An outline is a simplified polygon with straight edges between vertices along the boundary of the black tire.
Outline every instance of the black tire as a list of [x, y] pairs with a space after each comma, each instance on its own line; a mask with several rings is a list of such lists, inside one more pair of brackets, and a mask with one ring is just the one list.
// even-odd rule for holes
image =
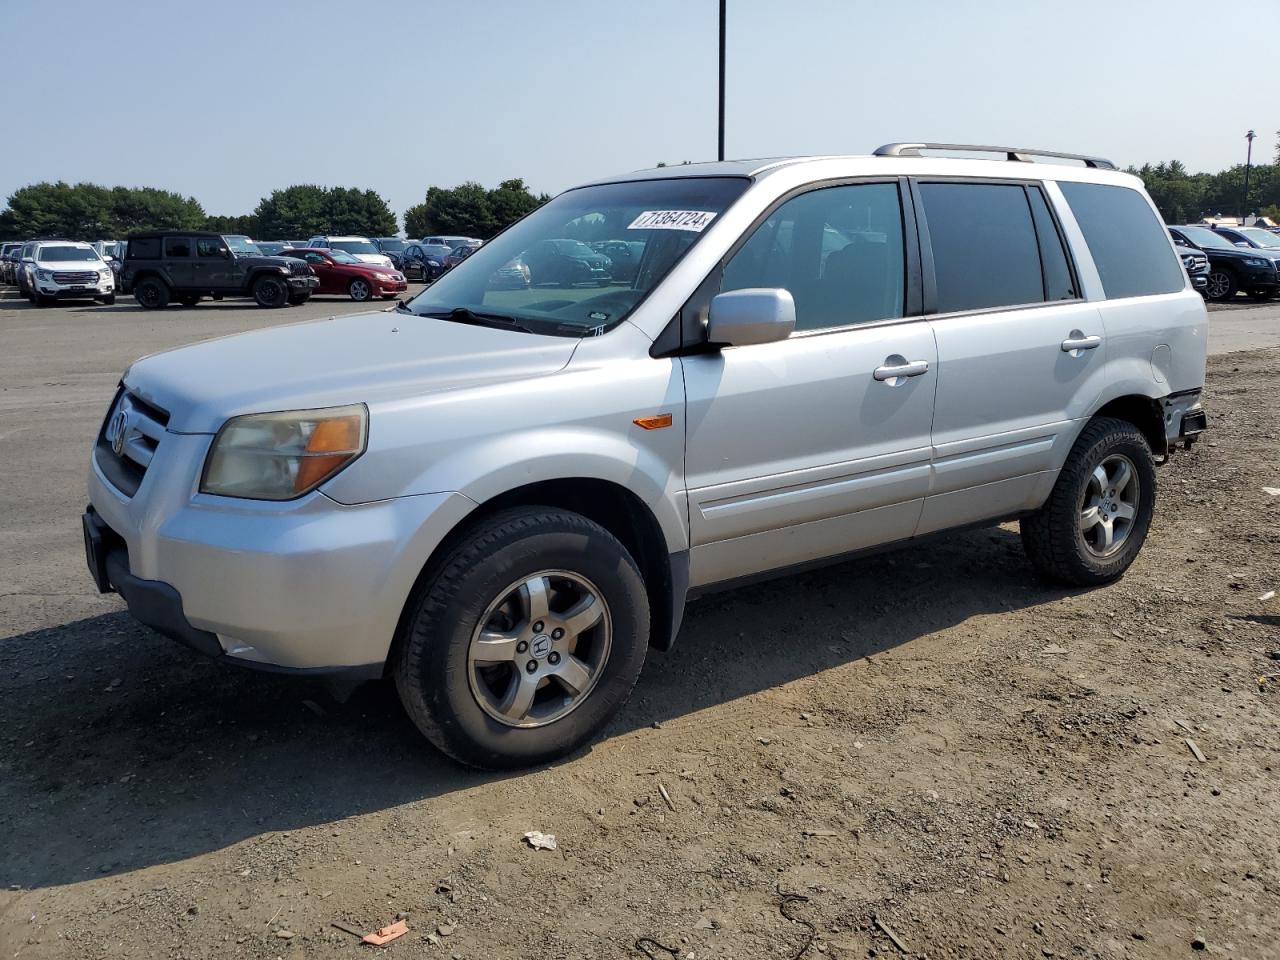
[[104, 305], [114, 305], [116, 301], [115, 294], [112, 294], [99, 298], [99, 302]]
[[360, 302], [367, 302], [373, 297], [373, 289], [371, 281], [361, 278], [355, 278], [350, 282], [348, 290], [350, 296], [353, 301]]
[[33, 298], [32, 302], [38, 307], [45, 308], [53, 306], [55, 302], [55, 299], [38, 293], [36, 293]]
[[284, 281], [274, 276], [267, 275], [259, 278], [253, 285], [253, 296], [259, 307], [271, 309], [287, 306], [289, 294], [287, 286]]
[[1209, 281], [1205, 295], [1208, 300], [1215, 301], [1227, 301], [1233, 299], [1238, 290], [1238, 281], [1234, 272], [1230, 269], [1214, 267], [1209, 275]]
[[[1046, 503], [1035, 513], [1020, 520], [1021, 537], [1027, 555], [1038, 572], [1051, 579], [1075, 586], [1094, 586], [1117, 580], [1133, 562], [1145, 541], [1154, 512], [1157, 489], [1154, 460], [1146, 437], [1130, 422], [1099, 416], [1088, 423], [1074, 444]], [[1086, 500], [1093, 488], [1095, 471], [1107, 461], [1128, 461], [1134, 472], [1129, 484], [1137, 483], [1133, 518], [1128, 522], [1123, 540], [1111, 554], [1101, 555], [1090, 545], [1089, 534], [1082, 530]], [[1123, 506], [1114, 496], [1108, 498], [1103, 490], [1102, 513]]]
[[185, 307], [193, 307], [199, 304], [202, 296], [194, 294], [189, 294], [178, 297], [178, 302]]
[[[399, 696], [418, 729], [439, 749], [461, 763], [488, 769], [508, 769], [546, 763], [572, 752], [599, 733], [628, 699], [642, 668], [649, 640], [649, 611], [645, 587], [635, 561], [619, 541], [599, 525], [578, 514], [550, 507], [526, 507], [503, 511], [481, 521], [462, 534], [428, 572], [407, 607], [404, 630], [392, 665]], [[598, 589], [608, 612], [612, 639], [592, 686], [566, 715], [535, 727], [515, 727], [492, 717], [473, 691], [467, 651], [486, 611], [513, 583], [544, 571], [565, 571], [585, 577]]]
[[145, 309], [162, 309], [168, 306], [170, 298], [169, 286], [157, 277], [149, 276], [141, 279], [134, 285], [133, 294], [137, 303]]
[[289, 304], [296, 306], [304, 304], [309, 300], [311, 295], [309, 292], [305, 294], [294, 295], [289, 298]]
[[1264, 302], [1270, 300], [1274, 295], [1275, 291], [1271, 290], [1253, 290], [1248, 292], [1248, 296], [1255, 302]]

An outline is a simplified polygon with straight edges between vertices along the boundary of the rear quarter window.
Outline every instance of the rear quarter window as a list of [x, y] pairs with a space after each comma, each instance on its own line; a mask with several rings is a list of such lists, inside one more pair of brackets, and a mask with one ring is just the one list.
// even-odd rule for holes
[[1088, 245], [1108, 299], [1116, 299], [1170, 293], [1182, 290], [1186, 282], [1183, 271], [1170, 245], [1167, 233], [1144, 196], [1131, 188], [1099, 184], [1059, 182], [1060, 187]]

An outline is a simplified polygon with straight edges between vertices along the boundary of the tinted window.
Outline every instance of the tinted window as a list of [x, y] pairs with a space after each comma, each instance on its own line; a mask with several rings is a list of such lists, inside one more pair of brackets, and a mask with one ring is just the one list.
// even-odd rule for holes
[[127, 250], [127, 256], [131, 259], [156, 259], [160, 257], [161, 243], [159, 237], [148, 237], [130, 240]]
[[1060, 186], [1087, 242], [1108, 299], [1176, 292], [1184, 288], [1186, 282], [1184, 273], [1172, 251], [1163, 227], [1143, 195], [1130, 188], [1095, 184], [1062, 182]]
[[164, 239], [164, 253], [165, 257], [189, 257], [191, 254], [191, 241], [187, 238], [181, 238], [172, 237]]
[[932, 247], [937, 293], [936, 311], [942, 313], [1034, 303], [1045, 300], [1037, 239], [1025, 190], [1021, 185], [962, 183], [924, 183], [919, 188]]
[[198, 238], [196, 242], [197, 254], [200, 257], [221, 257], [225, 248], [219, 240], [208, 238]]
[[1044, 279], [1045, 299], [1049, 301], [1074, 299], [1079, 296], [1072, 274], [1062, 238], [1042, 192], [1037, 188], [1028, 188], [1028, 194], [1031, 204], [1033, 219], [1039, 242]]
[[723, 269], [721, 292], [756, 287], [780, 287], [789, 290], [796, 302], [797, 330], [825, 328], [902, 316], [905, 284], [904, 242], [900, 201], [896, 184], [863, 184], [819, 189], [788, 200], [763, 222]]

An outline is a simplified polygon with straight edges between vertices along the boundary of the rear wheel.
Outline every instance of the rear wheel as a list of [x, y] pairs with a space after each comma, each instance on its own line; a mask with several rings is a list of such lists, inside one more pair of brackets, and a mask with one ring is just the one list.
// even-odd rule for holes
[[596, 735], [625, 703], [639, 675], [648, 646], [649, 612], [645, 588], [633, 558], [611, 533], [581, 515], [553, 508], [529, 507], [503, 511], [476, 525], [458, 540], [411, 601], [406, 629], [393, 668], [400, 697], [416, 725], [434, 745], [460, 762], [493, 770], [545, 763], [569, 753]]
[[1229, 269], [1216, 268], [1209, 274], [1206, 295], [1212, 301], [1222, 301], [1230, 299], [1235, 296], [1238, 288], [1236, 277]]
[[356, 278], [351, 281], [349, 285], [349, 294], [352, 300], [358, 302], [365, 302], [371, 299], [372, 295], [372, 287], [369, 281], [360, 278]]
[[1130, 422], [1100, 416], [1089, 423], [1075, 443], [1044, 507], [1020, 522], [1023, 545], [1034, 566], [1046, 576], [1067, 584], [1085, 586], [1104, 584], [1120, 577], [1135, 559], [1145, 540], [1154, 512], [1156, 481], [1153, 457], [1145, 436]]
[[288, 301], [288, 291], [284, 281], [272, 276], [263, 276], [256, 281], [253, 288], [254, 299], [261, 308], [276, 308], [285, 306]]
[[168, 305], [170, 297], [169, 287], [157, 277], [145, 277], [135, 284], [133, 293], [137, 303], [145, 309], [162, 309]]

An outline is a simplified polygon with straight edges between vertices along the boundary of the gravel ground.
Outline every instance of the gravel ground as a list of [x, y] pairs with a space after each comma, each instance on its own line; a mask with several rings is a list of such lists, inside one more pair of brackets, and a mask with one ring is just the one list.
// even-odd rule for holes
[[[113, 339], [130, 319], [100, 313], [103, 359], [80, 359], [63, 331], [44, 330], [21, 361], [0, 357], [0, 531], [0, 948], [7, 957], [305, 958], [355, 956], [368, 949], [332, 922], [370, 931], [406, 914], [410, 932], [386, 948], [391, 956], [459, 958], [968, 957], [1279, 957], [1280, 884], [1280, 600], [1263, 598], [1280, 578], [1280, 487], [1279, 348], [1218, 356], [1209, 365], [1210, 438], [1160, 470], [1161, 498], [1148, 544], [1127, 577], [1107, 589], [1064, 592], [1035, 580], [1011, 525], [972, 533], [696, 601], [674, 652], [652, 655], [631, 704], [596, 746], [556, 766], [509, 777], [468, 773], [439, 756], [418, 737], [387, 687], [369, 686], [343, 706], [303, 682], [235, 672], [196, 658], [131, 623], [117, 599], [91, 595], [74, 527], [83, 493], [84, 448], [122, 361]], [[180, 313], [145, 319], [150, 336], [181, 341]], [[533, 850], [520, 839], [530, 829], [556, 835], [557, 851]], [[209, 310], [204, 334], [241, 323]]]

